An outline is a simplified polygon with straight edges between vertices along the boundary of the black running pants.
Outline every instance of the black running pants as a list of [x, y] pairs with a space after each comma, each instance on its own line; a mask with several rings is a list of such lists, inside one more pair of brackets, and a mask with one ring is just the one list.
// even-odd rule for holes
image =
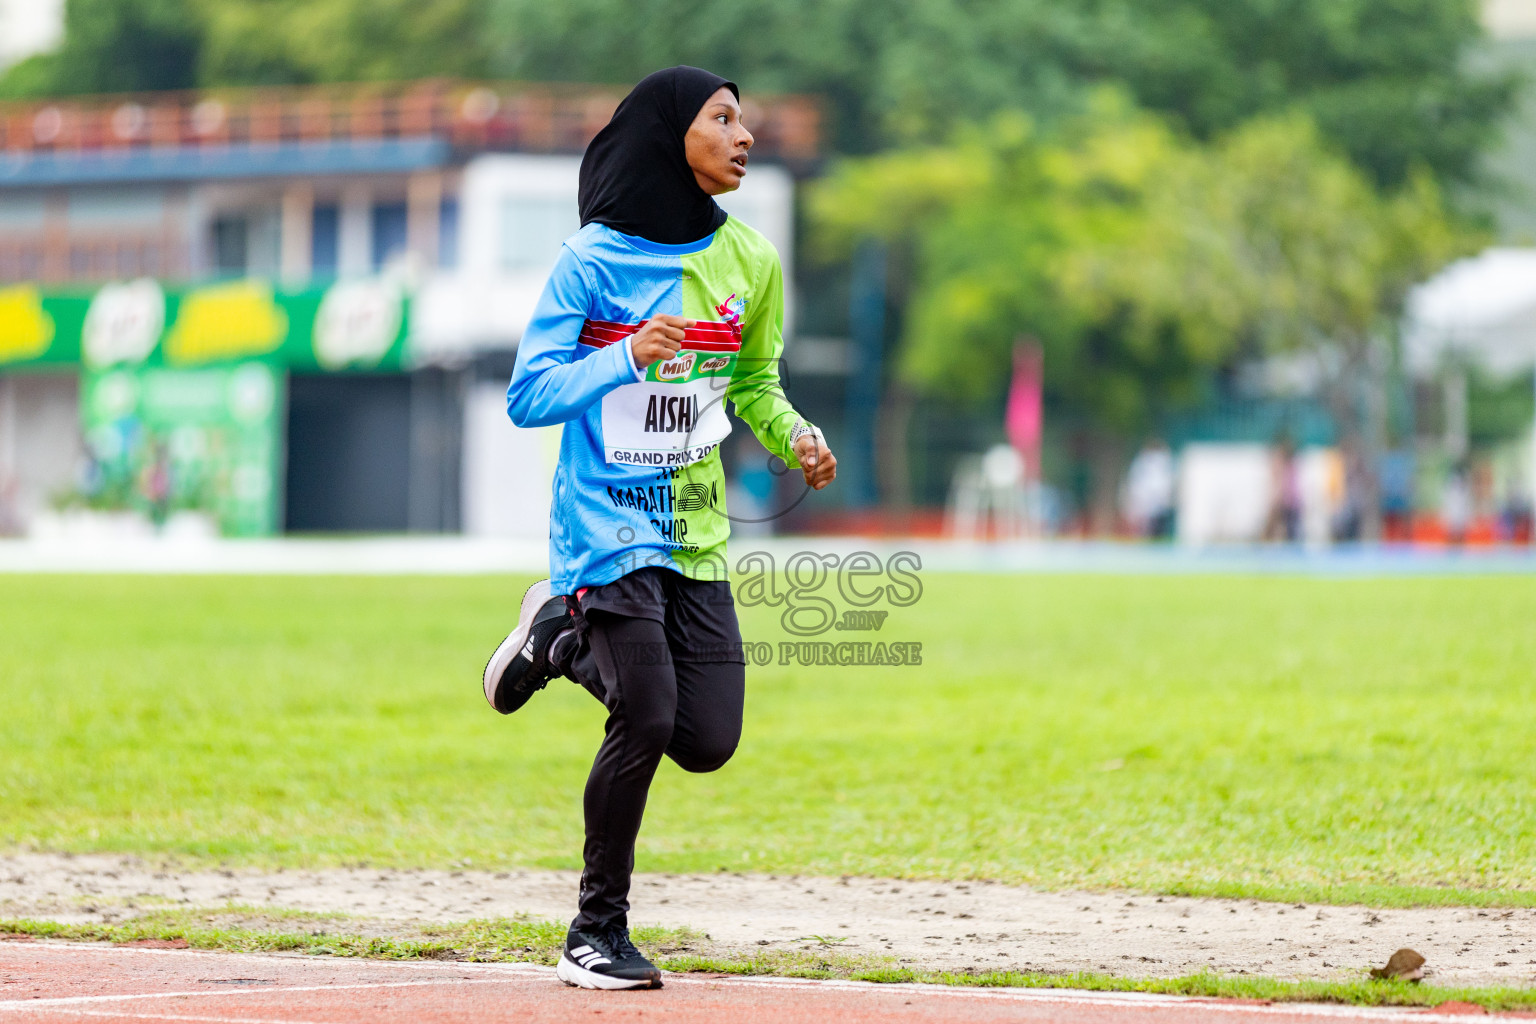
[[602, 701], [608, 710], [605, 735], [584, 791], [585, 846], [578, 915], [571, 928], [600, 931], [615, 925], [626, 927], [635, 844], [652, 780], [663, 753], [688, 772], [711, 772], [723, 766], [734, 753], [742, 730], [745, 665], [737, 661], [700, 661], [674, 641], [671, 645], [662, 621], [588, 608], [580, 617], [580, 640], [568, 674]]

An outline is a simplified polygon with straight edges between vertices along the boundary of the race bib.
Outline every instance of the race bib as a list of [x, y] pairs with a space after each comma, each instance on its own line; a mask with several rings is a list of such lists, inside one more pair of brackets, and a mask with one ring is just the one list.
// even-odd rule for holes
[[[732, 431], [725, 407], [725, 397], [740, 343], [730, 324], [702, 323], [688, 330], [681, 349], [673, 358], [650, 364], [644, 381], [620, 386], [603, 397], [601, 409], [605, 459], [611, 463], [650, 467], [679, 467], [708, 457]], [[581, 339], [586, 344], [625, 343], [636, 327], [627, 325], [601, 325], [588, 320]]]

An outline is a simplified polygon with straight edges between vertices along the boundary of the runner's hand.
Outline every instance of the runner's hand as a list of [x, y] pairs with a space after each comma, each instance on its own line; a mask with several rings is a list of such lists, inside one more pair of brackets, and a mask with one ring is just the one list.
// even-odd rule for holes
[[635, 365], [642, 370], [654, 362], [671, 358], [676, 355], [684, 338], [685, 329], [695, 326], [697, 321], [667, 314], [659, 314], [646, 321], [632, 338], [630, 343]]
[[793, 448], [800, 465], [807, 485], [816, 490], [822, 489], [835, 479], [837, 461], [818, 433], [803, 435]]

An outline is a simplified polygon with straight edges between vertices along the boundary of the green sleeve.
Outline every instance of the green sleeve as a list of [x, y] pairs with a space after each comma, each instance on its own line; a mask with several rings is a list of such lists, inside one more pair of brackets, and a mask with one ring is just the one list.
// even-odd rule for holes
[[790, 443], [790, 433], [800, 418], [784, 393], [779, 375], [783, 346], [784, 295], [782, 269], [776, 252], [770, 247], [765, 255], [764, 279], [757, 290], [756, 300], [746, 311], [742, 325], [742, 345], [727, 392], [737, 416], [747, 424], [768, 451], [778, 456], [791, 468], [800, 468]]

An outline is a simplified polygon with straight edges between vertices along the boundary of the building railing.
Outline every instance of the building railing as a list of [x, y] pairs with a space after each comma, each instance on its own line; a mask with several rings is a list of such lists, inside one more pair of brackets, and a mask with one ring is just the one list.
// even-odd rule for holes
[[[623, 94], [618, 90], [600, 87], [428, 80], [394, 85], [307, 86], [105, 96], [0, 103], [0, 153], [16, 156], [38, 153], [59, 154], [327, 142], [345, 142], [430, 137], [447, 140], [456, 150], [579, 153], [608, 120]], [[757, 152], [793, 164], [808, 163], [818, 157], [821, 129], [819, 104], [813, 97], [786, 95], [747, 99], [742, 117], [757, 139]]]
[[190, 273], [188, 242], [184, 234], [169, 225], [159, 228], [143, 228], [113, 232], [72, 233], [62, 238], [50, 239], [45, 233], [0, 235], [0, 288], [11, 282], [26, 281], [60, 282], [69, 281], [93, 282], [144, 277], [184, 280]]

